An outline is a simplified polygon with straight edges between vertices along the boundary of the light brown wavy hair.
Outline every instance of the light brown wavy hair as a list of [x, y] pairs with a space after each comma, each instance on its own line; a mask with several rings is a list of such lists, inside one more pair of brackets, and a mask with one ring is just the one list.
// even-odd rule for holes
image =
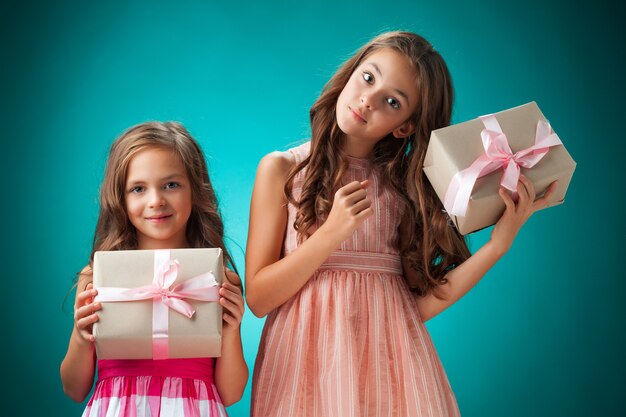
[[210, 180], [204, 155], [199, 145], [182, 125], [176, 122], [146, 122], [130, 128], [114, 141], [111, 147], [100, 192], [100, 210], [95, 232], [89, 266], [93, 266], [93, 259], [96, 251], [128, 250], [137, 249], [137, 236], [135, 227], [130, 223], [125, 204], [125, 190], [129, 163], [136, 154], [144, 150], [157, 148], [170, 150], [180, 158], [190, 182], [192, 199], [192, 210], [186, 226], [186, 237], [190, 248], [221, 248], [223, 252], [224, 264], [236, 271], [236, 267], [224, 243], [224, 226], [219, 212], [217, 198]]
[[[341, 179], [347, 167], [345, 156], [342, 150], [345, 136], [336, 123], [336, 105], [339, 96], [355, 69], [371, 54], [382, 49], [390, 49], [399, 52], [408, 58], [416, 71], [416, 87], [418, 94], [417, 107], [412, 117], [417, 130], [409, 136], [401, 139], [389, 134], [377, 142], [373, 150], [373, 165], [380, 168], [383, 183], [394, 190], [405, 203], [408, 222], [414, 229], [410, 235], [410, 240], [399, 247], [401, 254], [419, 274], [420, 280], [414, 290], [421, 295], [425, 295], [446, 282], [445, 273], [470, 257], [470, 252], [464, 239], [450, 223], [441, 203], [422, 170], [431, 131], [450, 125], [453, 99], [453, 88], [450, 74], [442, 57], [426, 39], [414, 33], [397, 31], [379, 35], [359, 49], [354, 56], [346, 61], [325, 85], [320, 96], [310, 109], [311, 131], [311, 151], [309, 156], [292, 169], [284, 188], [286, 197], [298, 208], [294, 228], [298, 233], [300, 241], [310, 236], [310, 227], [326, 220], [331, 208], [335, 191], [342, 186]], [[299, 201], [295, 201], [291, 191], [295, 175], [306, 167], [306, 172]]]

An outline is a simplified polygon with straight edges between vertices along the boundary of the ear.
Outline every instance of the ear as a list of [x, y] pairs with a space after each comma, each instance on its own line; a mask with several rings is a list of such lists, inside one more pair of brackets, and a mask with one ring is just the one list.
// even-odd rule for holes
[[391, 132], [393, 136], [399, 139], [403, 139], [409, 136], [415, 132], [415, 124], [412, 120], [408, 120], [400, 126], [395, 129]]

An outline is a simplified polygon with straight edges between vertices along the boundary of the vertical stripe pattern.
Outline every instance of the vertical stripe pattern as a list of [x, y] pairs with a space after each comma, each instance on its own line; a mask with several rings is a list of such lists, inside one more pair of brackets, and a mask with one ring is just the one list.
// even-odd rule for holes
[[[371, 180], [367, 192], [375, 211], [354, 234], [343, 242], [296, 295], [268, 315], [263, 332], [254, 370], [252, 392], [252, 416], [322, 416], [326, 417], [389, 416], [460, 416], [457, 403], [430, 337], [418, 313], [416, 303], [403, 278], [400, 258], [395, 244], [403, 206], [392, 190], [383, 187], [375, 169], [365, 159], [349, 158], [349, 167], [343, 182]], [[297, 248], [297, 237], [293, 227], [296, 209], [290, 204], [288, 224], [283, 250], [286, 256]], [[310, 143], [289, 150], [299, 163], [308, 155]], [[299, 198], [304, 172], [300, 172], [294, 182], [294, 197]]]

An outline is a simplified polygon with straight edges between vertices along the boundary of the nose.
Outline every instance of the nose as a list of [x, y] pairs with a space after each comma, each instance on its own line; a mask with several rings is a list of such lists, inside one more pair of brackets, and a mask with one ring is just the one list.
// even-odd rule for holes
[[371, 108], [371, 99], [369, 95], [365, 93], [363, 93], [362, 95], [361, 93], [360, 101], [363, 106], [369, 109]]
[[150, 195], [149, 202], [148, 200], [149, 205], [151, 208], [164, 206], [166, 203], [164, 198], [160, 190], [154, 190]]

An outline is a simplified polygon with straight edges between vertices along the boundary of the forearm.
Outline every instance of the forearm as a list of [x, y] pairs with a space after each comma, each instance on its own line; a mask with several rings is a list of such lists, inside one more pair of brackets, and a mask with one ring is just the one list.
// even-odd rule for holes
[[244, 359], [240, 332], [237, 331], [223, 335], [222, 342], [222, 356], [216, 359], [215, 373], [214, 378], [217, 390], [223, 403], [227, 406], [233, 404], [241, 399], [248, 379], [248, 368]]
[[74, 330], [71, 337], [67, 353], [60, 367], [60, 371], [64, 392], [73, 400], [77, 402], [81, 402], [86, 398], [92, 388], [95, 371], [95, 349], [93, 343], [88, 343], [80, 339]]
[[423, 320], [425, 321], [435, 316], [458, 300], [479, 282], [486, 273], [510, 248], [521, 227], [536, 210], [546, 207], [556, 189], [556, 181], [550, 184], [548, 189], [542, 197], [535, 200], [535, 193], [533, 184], [521, 174], [517, 187], [518, 200], [516, 204], [505, 188], [500, 188], [499, 193], [506, 207], [502, 216], [495, 225], [488, 242], [467, 260], [447, 274], [448, 283], [437, 288], [437, 294], [441, 299], [432, 294], [417, 299], [418, 308]]
[[322, 226], [293, 252], [287, 256], [259, 270], [254, 276], [247, 279], [247, 292], [246, 299], [249, 307], [257, 317], [262, 317], [288, 300], [298, 292], [308, 281], [314, 273], [326, 260], [341, 243], [336, 241], [336, 236], [330, 233]]
[[461, 298], [474, 287], [505, 253], [500, 247], [490, 240], [467, 260], [446, 274], [447, 283], [436, 288], [436, 293], [431, 293], [417, 299], [417, 304], [422, 320], [426, 321], [434, 317], [453, 304]]

